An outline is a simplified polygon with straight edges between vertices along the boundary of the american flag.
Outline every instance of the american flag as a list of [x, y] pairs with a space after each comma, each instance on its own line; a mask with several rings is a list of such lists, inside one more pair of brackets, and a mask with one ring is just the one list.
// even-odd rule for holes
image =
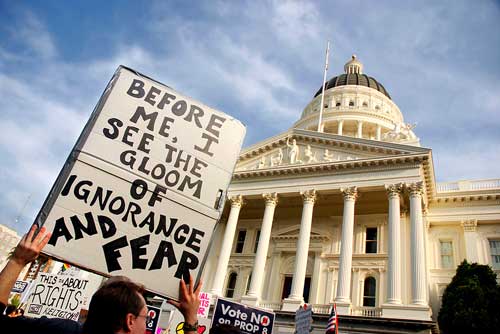
[[338, 334], [338, 321], [336, 309], [336, 304], [333, 304], [327, 326], [326, 330], [326, 334]]

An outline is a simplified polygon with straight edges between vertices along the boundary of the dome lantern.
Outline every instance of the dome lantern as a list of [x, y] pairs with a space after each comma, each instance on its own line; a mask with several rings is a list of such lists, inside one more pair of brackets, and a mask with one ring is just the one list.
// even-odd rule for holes
[[350, 61], [347, 62], [344, 66], [344, 70], [346, 74], [362, 74], [363, 66], [363, 65], [359, 60], [358, 62], [357, 58], [355, 54], [353, 54]]

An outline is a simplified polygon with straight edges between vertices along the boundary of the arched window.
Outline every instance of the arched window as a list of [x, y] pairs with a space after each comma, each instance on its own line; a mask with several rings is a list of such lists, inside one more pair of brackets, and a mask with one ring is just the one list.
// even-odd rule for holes
[[375, 307], [376, 297], [376, 282], [375, 278], [371, 277], [367, 277], [364, 282], [363, 306], [374, 307]]
[[376, 111], [377, 110], [380, 110], [380, 106], [376, 105], [378, 106], [375, 106]]
[[336, 102], [336, 107], [340, 107], [341, 106], [341, 102]]
[[349, 103], [349, 106], [352, 107], [354, 106], [354, 101], [351, 100]]
[[368, 107], [368, 103], [366, 102], [367, 101], [363, 102], [362, 106], [364, 107]]
[[229, 275], [228, 282], [226, 290], [226, 297], [231, 298], [233, 298], [236, 284], [237, 276], [237, 274], [233, 272]]

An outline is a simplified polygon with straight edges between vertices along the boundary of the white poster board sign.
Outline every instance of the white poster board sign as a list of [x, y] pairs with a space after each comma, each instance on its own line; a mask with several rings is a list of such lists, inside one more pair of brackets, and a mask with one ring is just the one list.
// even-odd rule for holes
[[67, 275], [59, 275], [43, 273], [39, 273], [38, 277], [32, 284], [31, 290], [26, 302], [26, 308], [25, 315], [29, 317], [38, 317], [45, 316], [49, 318], [57, 318], [68, 319], [77, 321], [82, 307], [85, 300], [89, 298], [90, 290], [89, 280]]
[[124, 275], [144, 284], [149, 290], [174, 299], [178, 297], [179, 279], [192, 275], [198, 281], [216, 223], [221, 213], [225, 196], [245, 133], [245, 128], [239, 121], [183, 95], [166, 86], [124, 67], [119, 67], [84, 130], [37, 218], [37, 223], [46, 227], [53, 234], [44, 252], [49, 255], [103, 275]]
[[295, 315], [295, 333], [298, 334], [309, 334], [311, 331], [311, 326], [313, 321], [312, 314], [312, 309], [310, 305], [305, 304], [302, 306], [300, 306]]

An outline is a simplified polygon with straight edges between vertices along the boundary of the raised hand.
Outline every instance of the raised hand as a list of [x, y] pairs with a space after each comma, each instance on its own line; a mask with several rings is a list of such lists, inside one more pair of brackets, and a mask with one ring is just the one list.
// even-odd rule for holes
[[49, 241], [51, 233], [46, 233], [46, 228], [42, 227], [39, 232], [36, 236], [34, 236], [37, 226], [34, 224], [31, 228], [28, 233], [25, 234], [17, 246], [12, 256], [12, 261], [13, 261], [23, 266], [29, 263], [37, 258], [41, 251]]
[[187, 286], [183, 279], [180, 280], [180, 288], [179, 301], [169, 300], [168, 302], [178, 308], [185, 318], [185, 322], [192, 325], [197, 322], [197, 314], [200, 303], [199, 294], [201, 290], [202, 284], [201, 279], [197, 286], [194, 290], [194, 284], [192, 276], [190, 275], [189, 279], [189, 283]]

